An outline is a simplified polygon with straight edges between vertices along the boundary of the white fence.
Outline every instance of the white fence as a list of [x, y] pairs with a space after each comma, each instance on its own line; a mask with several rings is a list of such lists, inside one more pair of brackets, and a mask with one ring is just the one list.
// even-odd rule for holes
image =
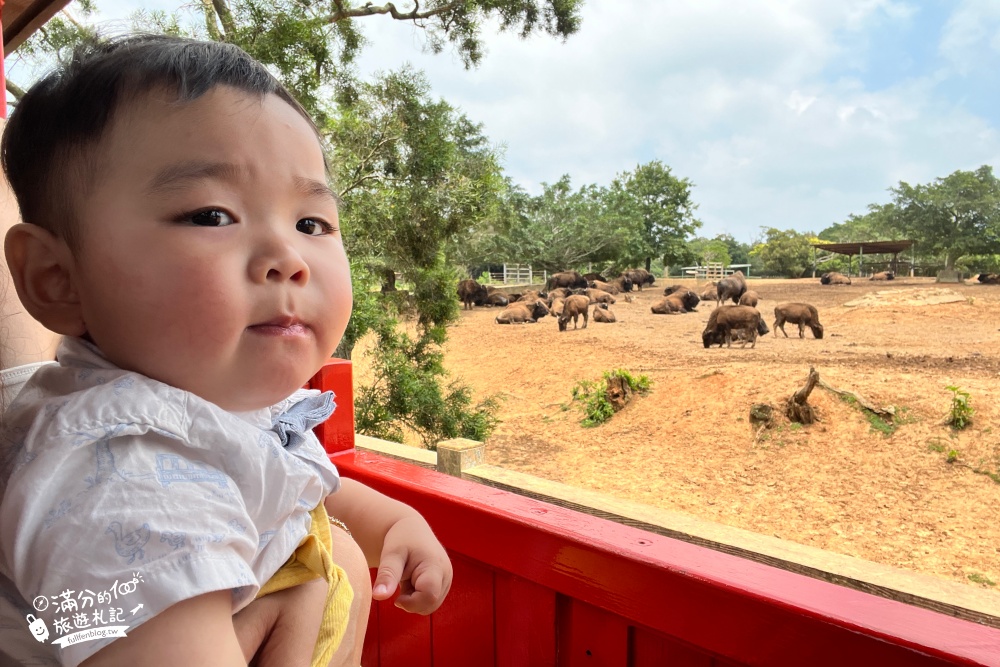
[[750, 277], [750, 264], [732, 264], [724, 267], [718, 263], [711, 263], [704, 266], [698, 266], [682, 267], [682, 271], [684, 275], [692, 276], [699, 280], [718, 280], [725, 276], [733, 273], [737, 270], [743, 270], [746, 276]]
[[490, 272], [491, 282], [505, 284], [528, 284], [539, 283], [544, 284], [547, 280], [547, 271], [535, 272], [530, 265], [510, 264], [503, 264], [503, 272]]

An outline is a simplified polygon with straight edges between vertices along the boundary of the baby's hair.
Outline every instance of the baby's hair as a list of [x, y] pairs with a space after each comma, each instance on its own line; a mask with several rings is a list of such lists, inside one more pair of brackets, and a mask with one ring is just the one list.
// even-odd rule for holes
[[79, 230], [74, 216], [75, 200], [94, 184], [100, 159], [99, 143], [118, 113], [157, 88], [176, 94], [177, 104], [191, 102], [217, 86], [226, 85], [262, 98], [272, 93], [292, 106], [312, 125], [312, 121], [302, 107], [268, 70], [240, 48], [229, 44], [158, 35], [145, 35], [99, 40], [77, 47], [71, 59], [33, 85], [16, 104], [0, 143], [0, 161], [19, 204], [22, 221], [41, 226], [63, 238], [71, 248], [79, 247]]

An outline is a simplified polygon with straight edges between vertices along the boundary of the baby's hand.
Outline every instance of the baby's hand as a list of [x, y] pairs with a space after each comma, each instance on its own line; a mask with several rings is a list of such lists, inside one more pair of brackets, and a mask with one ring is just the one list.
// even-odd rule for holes
[[440, 607], [451, 586], [453, 573], [452, 566], [445, 550], [434, 536], [429, 526], [422, 517], [412, 516], [397, 521], [385, 536], [379, 567], [372, 594], [375, 600], [386, 600], [393, 594], [398, 586], [402, 590], [395, 602], [396, 606], [409, 612], [428, 615]]

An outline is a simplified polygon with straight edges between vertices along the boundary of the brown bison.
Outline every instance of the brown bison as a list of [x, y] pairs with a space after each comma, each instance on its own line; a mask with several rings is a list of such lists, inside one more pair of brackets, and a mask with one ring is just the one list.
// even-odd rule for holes
[[510, 305], [501, 312], [495, 319], [496, 323], [501, 324], [524, 323], [534, 323], [538, 320], [546, 316], [549, 312], [548, 308], [543, 300], [539, 299], [533, 302], [518, 301]]
[[586, 290], [586, 295], [589, 299], [591, 303], [605, 303], [612, 304], [616, 303], [615, 297], [607, 292], [598, 289], [590, 288]]
[[780, 303], [774, 310], [776, 319], [773, 326], [776, 337], [779, 327], [786, 338], [788, 337], [783, 325], [787, 322], [798, 325], [800, 338], [804, 338], [804, 328], [808, 326], [816, 339], [823, 339], [824, 329], [818, 318], [818, 310], [808, 303]]
[[674, 295], [670, 295], [662, 298], [651, 305], [651, 312], [654, 314], [669, 314], [686, 312], [682, 301]]
[[726, 343], [727, 347], [731, 347], [732, 337], [742, 330], [742, 348], [749, 341], [754, 348], [758, 335], [765, 335], [768, 331], [759, 312], [754, 308], [747, 306], [727, 306], [719, 306], [712, 312], [702, 336], [704, 348], [708, 348], [712, 345]]
[[716, 286], [716, 295], [717, 305], [720, 305], [728, 299], [732, 299], [734, 304], [739, 304], [740, 299], [747, 289], [747, 285], [744, 274], [738, 270], [737, 271], [719, 281]]
[[577, 329], [578, 319], [581, 315], [583, 318], [583, 328], [586, 330], [588, 323], [590, 301], [587, 296], [579, 295], [571, 295], [565, 299], [562, 313], [558, 318], [558, 323], [559, 331], [566, 331], [570, 319], [572, 319], [574, 324], [574, 330]]
[[556, 273], [551, 275], [546, 283], [546, 290], [550, 290], [561, 287], [574, 288], [588, 288], [587, 280], [577, 271], [567, 271]]
[[750, 306], [756, 308], [759, 300], [759, 295], [755, 291], [751, 290], [747, 290], [740, 298], [739, 305], [745, 305]]
[[509, 305], [510, 301], [509, 297], [504, 293], [497, 290], [489, 292], [484, 305], [491, 306], [498, 306], [503, 307]]
[[895, 277], [893, 271], [883, 271], [872, 275], [868, 280], [875, 281], [889, 281], [894, 280]]
[[827, 272], [822, 275], [820, 279], [821, 284], [826, 285], [848, 285], [852, 284], [850, 277], [838, 272]]
[[537, 290], [529, 290], [520, 294], [516, 300], [522, 302], [533, 302], [539, 299], [547, 300], [547, 293]]
[[1000, 284], [1000, 274], [992, 273], [980, 273], [977, 277], [977, 281], [981, 284]]
[[628, 269], [620, 275], [627, 277], [632, 281], [633, 285], [638, 287], [639, 291], [642, 291], [643, 285], [655, 285], [655, 279], [653, 275], [644, 269]]
[[607, 304], [598, 304], [598, 306], [593, 309], [593, 318], [595, 322], [604, 323], [614, 323], [617, 321], [614, 313], [609, 309]]
[[583, 278], [589, 282], [595, 281], [604, 282], [608, 282], [608, 279], [603, 276], [602, 274], [594, 272], [584, 274]]
[[471, 309], [475, 306], [482, 306], [486, 301], [489, 294], [487, 288], [471, 278], [459, 282], [457, 289], [457, 293], [465, 309]]
[[701, 288], [702, 291], [698, 295], [702, 301], [717, 300], [717, 283], [714, 280]]

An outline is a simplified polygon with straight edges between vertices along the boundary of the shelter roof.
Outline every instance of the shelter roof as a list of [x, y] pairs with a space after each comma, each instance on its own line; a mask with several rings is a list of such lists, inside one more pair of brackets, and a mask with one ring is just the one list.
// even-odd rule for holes
[[3, 38], [3, 53], [8, 54], [27, 39], [34, 32], [59, 11], [68, 4], [69, 0], [4, 0], [2, 10]]
[[812, 245], [817, 248], [839, 254], [854, 255], [887, 253], [896, 254], [912, 247], [916, 241], [908, 240], [898, 240], [896, 241], [878, 241], [843, 243], [813, 243]]

